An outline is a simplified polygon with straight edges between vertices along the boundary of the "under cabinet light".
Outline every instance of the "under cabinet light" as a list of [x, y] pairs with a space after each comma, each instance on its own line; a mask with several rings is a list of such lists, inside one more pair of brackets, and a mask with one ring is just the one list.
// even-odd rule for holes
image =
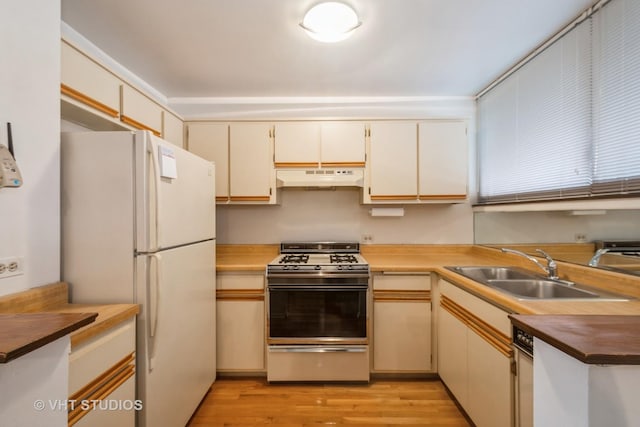
[[404, 208], [371, 208], [369, 211], [370, 216], [375, 217], [400, 217], [404, 216]]

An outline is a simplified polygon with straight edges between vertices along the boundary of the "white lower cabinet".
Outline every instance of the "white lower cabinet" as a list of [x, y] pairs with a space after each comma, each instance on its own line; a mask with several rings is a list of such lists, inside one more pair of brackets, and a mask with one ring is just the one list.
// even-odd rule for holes
[[95, 427], [108, 426], [134, 426], [136, 414], [135, 373], [135, 348], [136, 344], [135, 317], [115, 327], [104, 332], [72, 349], [69, 358], [69, 401], [74, 403], [70, 408], [68, 423], [70, 427], [74, 425]]
[[468, 405], [468, 367], [467, 363], [468, 353], [467, 326], [447, 311], [439, 309], [438, 318], [438, 373], [440, 377], [454, 395], [461, 406], [467, 409]]
[[265, 313], [264, 290], [264, 273], [241, 272], [243, 273], [218, 273], [217, 280], [217, 300], [216, 304], [217, 316], [216, 324], [217, 344], [217, 372], [265, 372]]
[[386, 373], [422, 373], [431, 371], [432, 367], [431, 344], [431, 309], [430, 278], [429, 274], [407, 274], [398, 275], [373, 275], [373, 372]]
[[513, 389], [511, 373], [512, 352], [511, 347], [511, 330], [508, 313], [443, 280], [439, 280], [440, 302], [438, 310], [438, 371], [441, 378], [467, 413], [477, 427], [509, 427], [514, 425], [513, 406]]

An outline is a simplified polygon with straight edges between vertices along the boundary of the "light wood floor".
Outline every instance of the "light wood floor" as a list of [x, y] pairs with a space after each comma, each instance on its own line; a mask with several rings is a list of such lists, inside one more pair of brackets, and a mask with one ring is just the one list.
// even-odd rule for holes
[[224, 378], [216, 381], [189, 423], [189, 427], [218, 426], [257, 426], [261, 425], [284, 426], [338, 426], [342, 425], [357, 426], [470, 426], [446, 392], [442, 383], [437, 380], [408, 380], [404, 381], [376, 380], [367, 385], [321, 384], [268, 384], [265, 379], [234, 379]]

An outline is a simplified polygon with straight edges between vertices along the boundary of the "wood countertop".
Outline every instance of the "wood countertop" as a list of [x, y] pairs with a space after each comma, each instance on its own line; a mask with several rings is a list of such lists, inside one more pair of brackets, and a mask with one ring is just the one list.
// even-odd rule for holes
[[640, 316], [584, 315], [550, 315], [546, 316], [524, 315], [511, 315], [512, 323], [527, 332], [580, 361], [587, 364], [624, 365], [640, 365]]
[[0, 363], [5, 363], [31, 352], [93, 322], [99, 314], [96, 313], [22, 313], [18, 314], [0, 314]]
[[34, 288], [21, 292], [0, 297], [0, 313], [9, 315], [38, 314], [45, 314], [53, 316], [64, 314], [70, 314], [74, 316], [84, 313], [94, 313], [94, 321], [86, 326], [82, 325], [71, 333], [71, 349], [112, 327], [135, 316], [139, 311], [139, 305], [135, 304], [72, 304], [68, 302], [68, 284], [61, 282], [52, 284]]
[[246, 271], [266, 271], [266, 265], [279, 255], [279, 245], [273, 245], [217, 245], [216, 250], [216, 271], [221, 272]]
[[[629, 301], [589, 301], [563, 300], [525, 301], [516, 299], [444, 268], [448, 266], [517, 266], [538, 274], [542, 272], [529, 261], [516, 255], [505, 254], [494, 248], [475, 245], [361, 245], [361, 254], [369, 262], [372, 273], [376, 274], [410, 272], [434, 272], [454, 284], [479, 297], [511, 313], [522, 314], [590, 314], [613, 315], [640, 315], [640, 277], [607, 271], [559, 261], [559, 273], [562, 278], [609, 291], [631, 296], [637, 299]], [[264, 271], [268, 262], [277, 257], [279, 245], [218, 245], [217, 260], [217, 272], [242, 271]]]

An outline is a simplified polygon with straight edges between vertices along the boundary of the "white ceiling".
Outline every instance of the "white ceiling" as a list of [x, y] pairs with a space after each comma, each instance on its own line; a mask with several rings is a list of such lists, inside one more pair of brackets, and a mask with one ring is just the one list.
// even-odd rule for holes
[[338, 44], [324, 44], [310, 39], [298, 25], [305, 11], [319, 0], [62, 0], [62, 20], [169, 99], [188, 97], [219, 98], [256, 97], [274, 100], [283, 97], [425, 97], [474, 95], [547, 38], [570, 22], [595, 1], [585, 0], [343, 0], [356, 9], [363, 24], [348, 40]]

